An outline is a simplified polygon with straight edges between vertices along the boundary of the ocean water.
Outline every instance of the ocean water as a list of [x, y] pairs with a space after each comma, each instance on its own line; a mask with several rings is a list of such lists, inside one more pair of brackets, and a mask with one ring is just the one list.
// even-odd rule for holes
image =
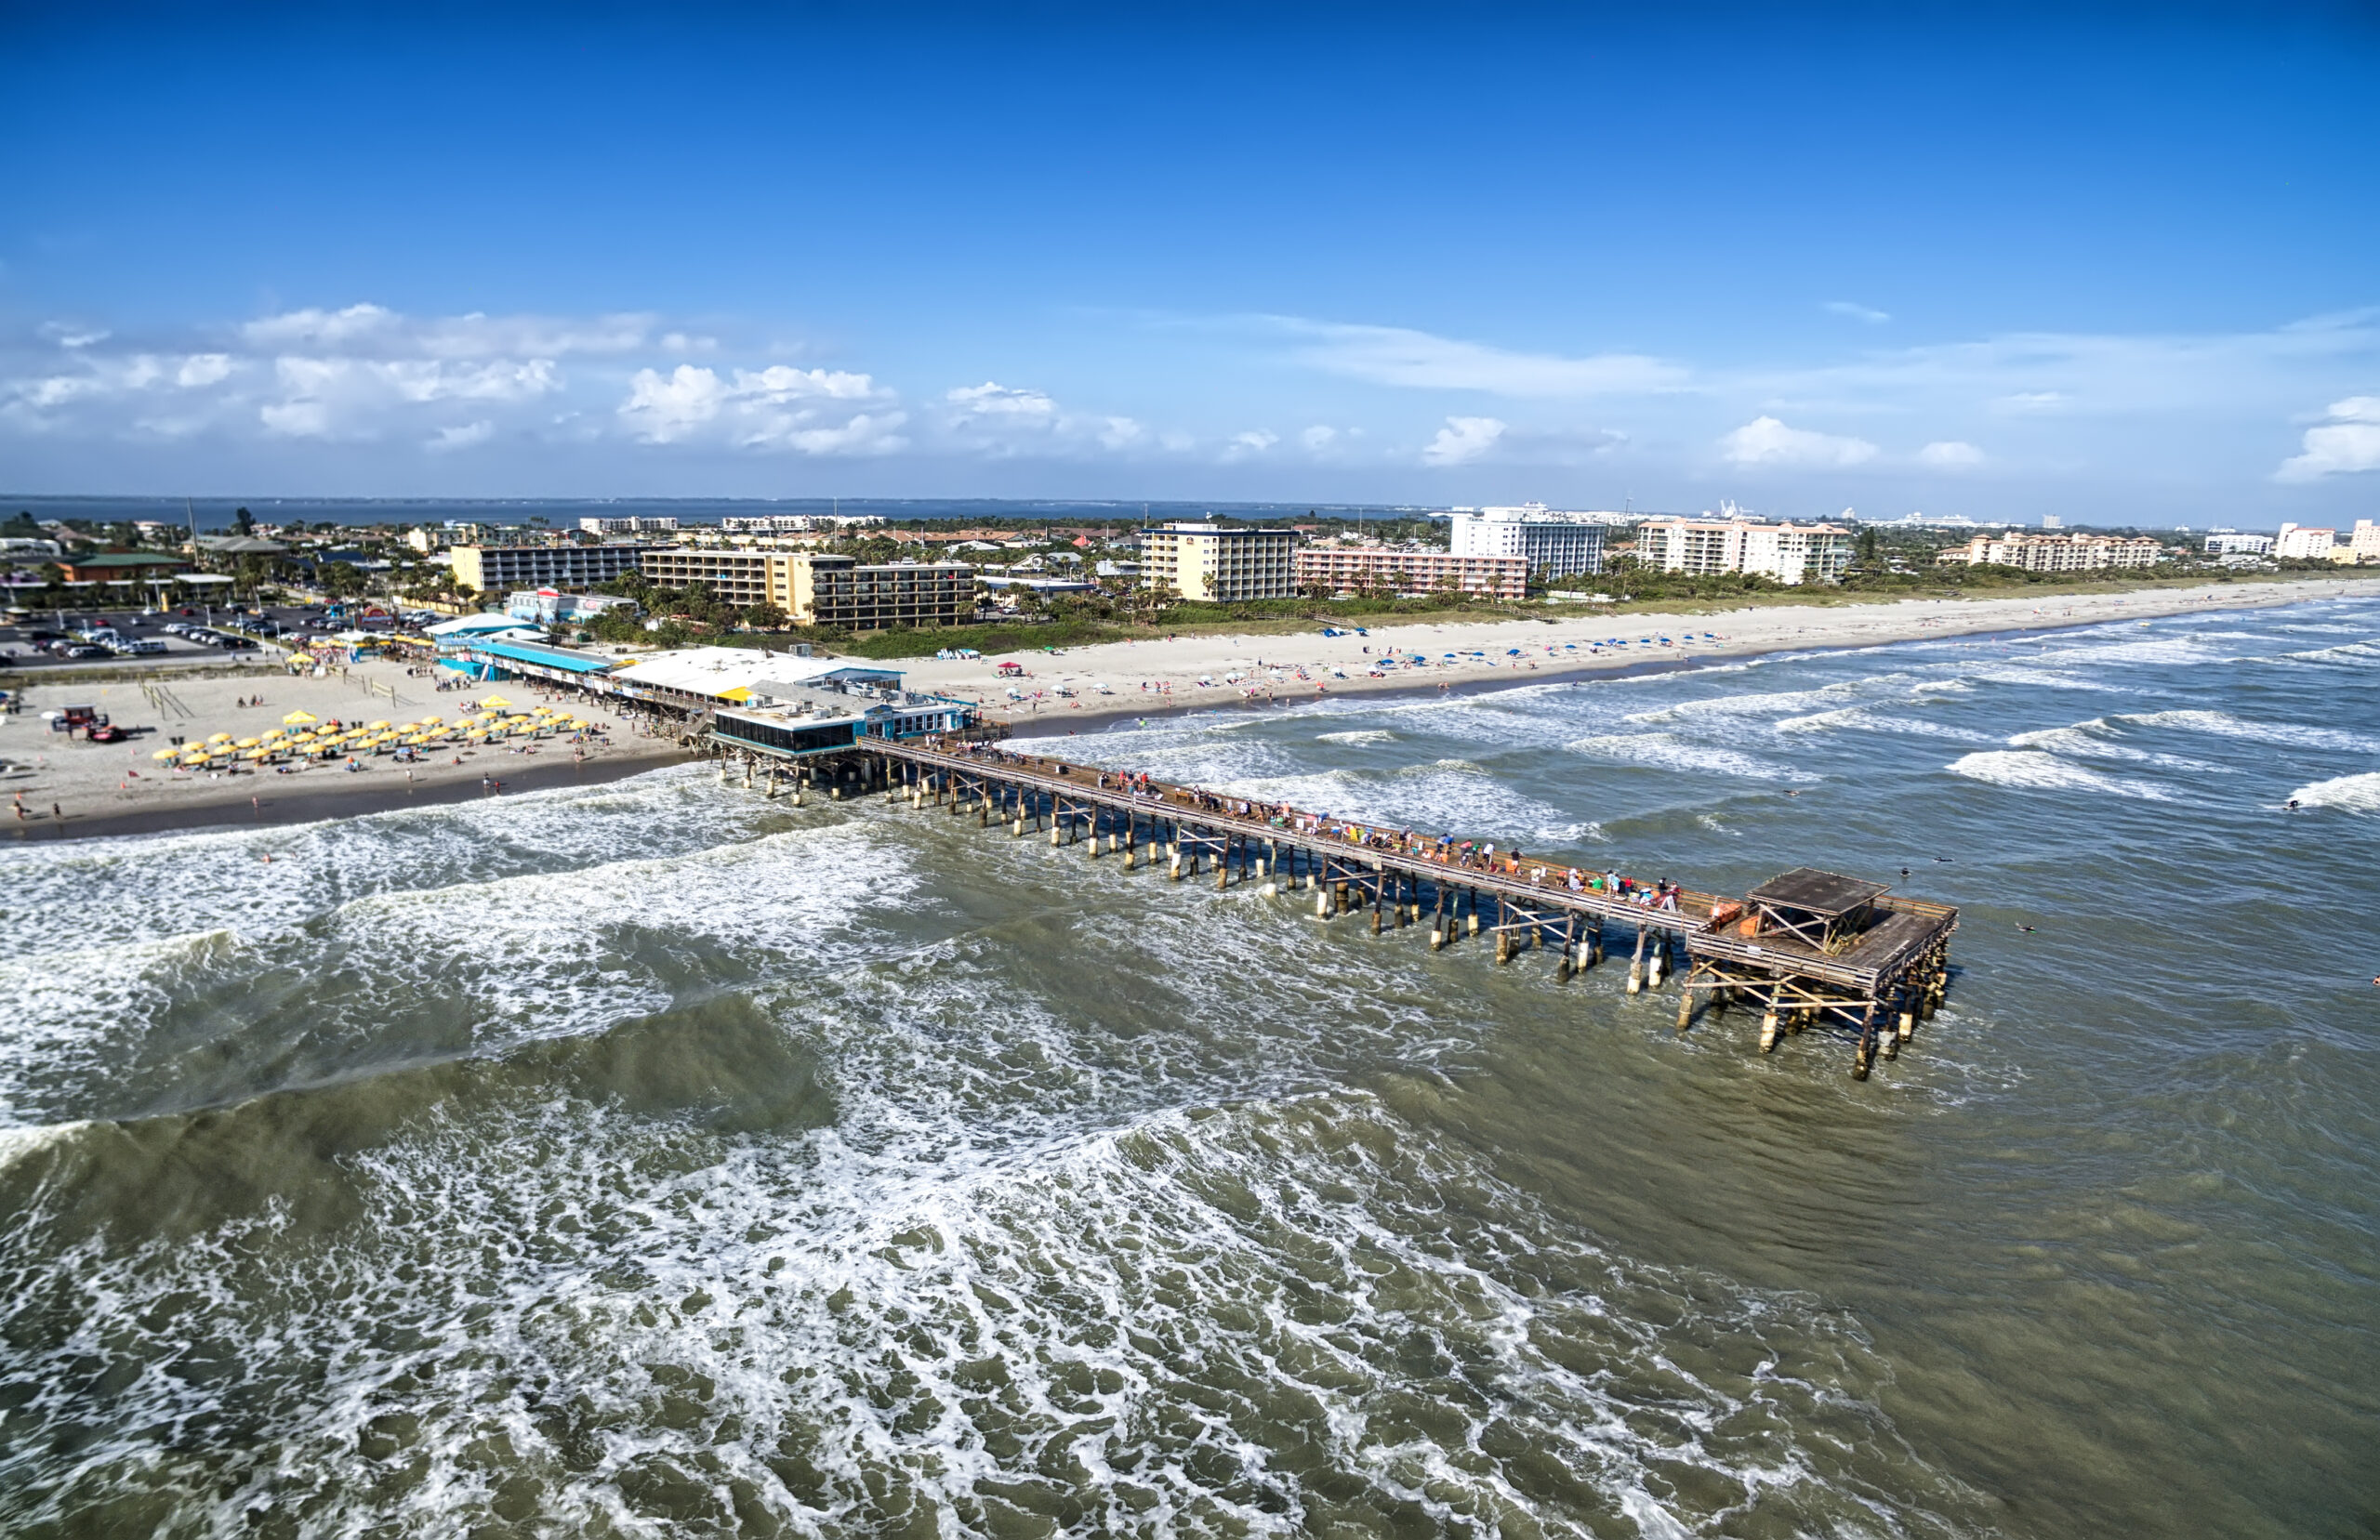
[[1562, 985], [1540, 953], [1507, 967], [1240, 888], [1223, 892], [881, 803], [775, 806], [687, 766], [613, 784], [321, 824], [19, 847], [0, 869], [0, 1533], [32, 1534], [2352, 1535], [2380, 1514], [2380, 605], [2344, 602], [1765, 660], [1675, 675], [1173, 719], [1070, 739], [1067, 754], [1728, 891], [1815, 862], [1964, 906], [1949, 1007], [1863, 1085], [1843, 1043], [1807, 1033], [1763, 1058], [1741, 1010], [1673, 1034], [1674, 994], [1629, 999], [1613, 967]]

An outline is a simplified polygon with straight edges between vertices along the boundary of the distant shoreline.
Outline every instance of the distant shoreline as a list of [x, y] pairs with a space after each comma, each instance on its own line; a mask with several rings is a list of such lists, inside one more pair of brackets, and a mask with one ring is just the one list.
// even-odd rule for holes
[[[1105, 696], [1073, 709], [1007, 718], [1013, 734], [1023, 739], [1104, 732], [1124, 722], [1179, 718], [1199, 714], [1258, 715], [1280, 705], [1302, 705], [1331, 699], [1465, 698], [1545, 684], [1626, 678], [1731, 665], [1784, 653], [1844, 652], [1942, 637], [1982, 642], [2003, 637], [2078, 630], [2173, 614], [2270, 608], [2343, 597], [2380, 598], [2380, 585], [2333, 586], [2338, 581], [2315, 577], [2303, 580], [2303, 587], [2321, 586], [2322, 592], [2303, 592], [2299, 583], [2260, 585], [2250, 589], [2211, 586], [2188, 589], [2134, 589], [2082, 597], [2097, 600], [2091, 614], [2056, 615], [1986, 614], [1988, 601], [1960, 600], [1961, 608], [1988, 623], [1972, 626], [1906, 626], [1894, 633], [1868, 636], [1844, 635], [1856, 621], [1917, 600], [1814, 611], [1769, 607], [1751, 612], [1765, 618], [1780, 612], [1833, 617], [1838, 625], [1816, 628], [1829, 634], [1772, 638], [1743, 645], [1656, 654], [1614, 652], [1588, 659], [1567, 659], [1527, 672], [1427, 682], [1396, 676], [1332, 680], [1324, 693], [1284, 694], [1272, 703], [1250, 703], [1219, 691], [1194, 699], [1117, 705]], [[1630, 630], [1659, 629], [1677, 616], [1628, 616]], [[1286, 645], [1292, 638], [1256, 636], [1197, 639]], [[1532, 623], [1483, 624], [1481, 630]], [[1001, 716], [1000, 707], [986, 701], [986, 714]], [[1691, 617], [1712, 623], [1722, 616]]]

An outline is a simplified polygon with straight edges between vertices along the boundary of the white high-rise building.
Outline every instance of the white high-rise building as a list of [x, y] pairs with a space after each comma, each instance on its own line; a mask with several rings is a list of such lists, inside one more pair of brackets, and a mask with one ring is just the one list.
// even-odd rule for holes
[[1548, 511], [1540, 504], [1519, 507], [1456, 510], [1452, 516], [1451, 554], [1457, 557], [1520, 557], [1531, 572], [1542, 571], [1549, 576], [1595, 575], [1603, 571], [1605, 526]]
[[1840, 581], [1853, 555], [1850, 533], [1834, 525], [1764, 524], [1737, 520], [1667, 520], [1648, 521], [1639, 530], [1638, 562], [1663, 571], [1706, 575], [1738, 573], [1766, 577], [1787, 586]]
[[2332, 559], [2332, 546], [2336, 543], [2336, 532], [2334, 528], [2300, 526], [2292, 521], [2281, 524], [2274, 554], [2282, 559]]

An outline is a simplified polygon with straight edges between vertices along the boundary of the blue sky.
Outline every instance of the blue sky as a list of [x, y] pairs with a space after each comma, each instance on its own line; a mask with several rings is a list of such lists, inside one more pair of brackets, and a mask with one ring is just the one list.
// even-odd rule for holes
[[1756, 508], [2241, 524], [2380, 515], [2380, 25], [2355, 8], [1766, 8], [1186, 7], [1170, 12], [979, 6], [967, 8], [0, 7], [0, 489], [23, 492], [328, 495], [964, 495], [1306, 499]]

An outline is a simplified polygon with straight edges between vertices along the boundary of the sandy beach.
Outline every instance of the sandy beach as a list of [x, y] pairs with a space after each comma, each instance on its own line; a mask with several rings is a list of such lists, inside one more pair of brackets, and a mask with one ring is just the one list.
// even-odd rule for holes
[[[1587, 605], [1549, 606], [1542, 619], [1499, 623], [1368, 625], [1367, 635], [1301, 635], [1181, 637], [1064, 649], [1058, 652], [1016, 652], [964, 661], [919, 660], [904, 664], [910, 688], [976, 700], [1020, 730], [1092, 727], [1117, 718], [1233, 705], [1311, 701], [1327, 696], [1461, 690], [1727, 661], [1777, 652], [1871, 646], [1930, 637], [2050, 629], [2214, 609], [2249, 609], [2380, 591], [2380, 584], [2316, 577], [2294, 582], [1979, 599], [1916, 599], [1877, 604], [1773, 605], [1699, 614], [1593, 612]], [[1022, 664], [1025, 677], [1003, 679], [994, 672], [1003, 661]]]
[[[1555, 678], [1695, 666], [1778, 652], [1869, 646], [1924, 637], [2048, 629], [2210, 609], [2260, 608], [2380, 590], [2380, 586], [2350, 580], [2309, 581], [2036, 598], [1753, 608], [1707, 614], [1596, 615], [1567, 605], [1529, 622], [1370, 626], [1367, 635], [1195, 636], [957, 661], [919, 660], [903, 665], [910, 687], [976, 700], [1022, 732], [1090, 730], [1119, 718], [1350, 695], [1488, 690]], [[430, 763], [403, 765], [387, 757], [313, 764], [288, 773], [172, 771], [150, 757], [172, 736], [256, 735], [295, 710], [353, 721], [456, 716], [463, 702], [494, 694], [528, 705], [547, 697], [527, 680], [456, 694], [395, 663], [369, 663], [326, 679], [253, 675], [162, 679], [169, 698], [152, 698], [138, 681], [28, 688], [23, 709], [0, 724], [0, 826], [20, 838], [78, 837], [240, 822], [284, 823], [565, 783], [608, 781], [683, 758], [683, 751], [607, 711], [582, 711], [610, 740], [577, 747], [562, 742], [441, 751]], [[126, 744], [94, 744], [48, 731], [39, 713], [72, 703], [95, 704], [136, 735]], [[1026, 669], [1022, 679], [999, 679], [994, 669], [1012, 659]]]
[[[416, 720], [434, 714], [454, 720], [464, 702], [496, 695], [525, 706], [549, 698], [529, 681], [512, 681], [463, 693], [438, 691], [434, 680], [393, 663], [365, 663], [342, 677], [294, 678], [261, 672], [210, 678], [161, 677], [163, 694], [153, 697], [136, 680], [78, 685], [33, 684], [21, 709], [0, 721], [0, 837], [69, 838], [234, 823], [287, 823], [573, 783], [610, 780], [684, 758], [675, 744], [643, 736], [614, 713], [589, 709], [578, 713], [610, 740], [575, 744], [561, 740], [439, 751], [428, 762], [403, 765], [386, 756], [312, 763], [288, 771], [178, 771], [154, 762], [151, 756], [176, 735], [196, 742], [220, 731], [253, 737], [300, 709], [326, 721]], [[72, 704], [92, 704], [135, 735], [124, 744], [96, 744], [49, 730], [40, 713]]]

